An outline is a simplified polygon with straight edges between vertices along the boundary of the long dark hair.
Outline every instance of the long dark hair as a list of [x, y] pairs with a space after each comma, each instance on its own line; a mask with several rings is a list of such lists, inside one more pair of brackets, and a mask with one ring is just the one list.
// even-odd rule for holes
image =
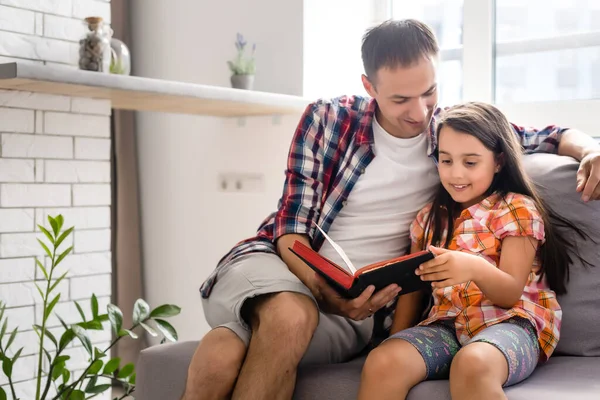
[[[587, 234], [567, 220], [553, 213], [543, 202], [525, 171], [521, 160], [522, 150], [512, 127], [505, 116], [495, 107], [486, 103], [470, 102], [447, 109], [439, 119], [436, 132], [438, 138], [443, 125], [455, 130], [475, 137], [501, 161], [501, 169], [496, 174], [486, 194], [498, 193], [505, 202], [505, 196], [510, 192], [527, 196], [532, 199], [543, 220], [545, 232], [545, 242], [539, 249], [541, 267], [539, 280], [545, 275], [550, 288], [558, 294], [566, 293], [566, 284], [569, 279], [569, 266], [572, 260], [571, 255], [575, 255], [585, 264], [590, 265], [578, 255], [573, 245], [554, 227], [559, 226], [571, 228], [583, 239], [589, 238]], [[461, 213], [460, 205], [454, 201], [444, 187], [440, 184], [426, 225], [425, 238], [432, 232], [432, 244], [448, 248], [451, 241], [455, 218]], [[444, 225], [447, 220], [447, 235], [445, 243], [441, 244]], [[423, 240], [426, 247], [427, 240]]]

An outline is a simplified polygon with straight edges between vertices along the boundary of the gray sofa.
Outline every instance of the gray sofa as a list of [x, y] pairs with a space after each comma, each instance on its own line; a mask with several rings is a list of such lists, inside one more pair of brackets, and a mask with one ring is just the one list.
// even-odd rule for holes
[[[598, 243], [583, 242], [577, 237], [572, 238], [579, 246], [580, 252], [595, 268], [586, 268], [577, 261], [571, 268], [571, 279], [568, 287], [569, 293], [559, 299], [563, 309], [563, 321], [561, 337], [556, 353], [548, 363], [538, 368], [528, 380], [505, 390], [509, 400], [529, 400], [533, 399], [556, 400], [600, 400], [600, 202], [584, 204], [575, 192], [575, 175], [578, 164], [569, 158], [540, 154], [525, 157], [526, 169], [539, 187], [545, 200], [553, 210], [589, 232]], [[187, 369], [197, 342], [184, 342], [173, 344], [155, 346], [142, 351], [137, 366], [137, 386], [135, 396], [137, 400], [179, 400], [185, 385]], [[306, 367], [299, 370], [294, 399], [344, 400], [356, 398], [363, 358], [358, 358], [342, 364]], [[410, 400], [450, 399], [448, 381], [423, 382], [413, 389], [408, 396]]]

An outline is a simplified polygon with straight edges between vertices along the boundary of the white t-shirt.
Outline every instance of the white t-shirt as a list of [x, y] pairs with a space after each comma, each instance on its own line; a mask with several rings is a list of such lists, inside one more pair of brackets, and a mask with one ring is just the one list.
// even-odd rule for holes
[[[410, 245], [409, 227], [419, 210], [431, 201], [439, 182], [439, 178], [436, 166], [427, 155], [428, 143], [426, 133], [410, 139], [397, 138], [387, 133], [374, 118], [373, 125], [375, 156], [357, 182], [351, 192], [344, 206], [334, 220], [328, 234], [344, 251], [352, 263], [357, 269], [369, 264], [405, 254]], [[345, 264], [326, 240], [318, 252], [339, 265]]]

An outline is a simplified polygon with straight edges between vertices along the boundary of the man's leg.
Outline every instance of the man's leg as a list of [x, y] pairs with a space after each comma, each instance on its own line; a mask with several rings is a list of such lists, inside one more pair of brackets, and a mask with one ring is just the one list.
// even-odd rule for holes
[[[209, 298], [204, 301], [204, 308], [208, 323], [216, 328], [203, 339], [190, 365], [185, 400], [221, 398], [232, 392], [234, 398], [241, 396], [245, 399], [267, 399], [290, 398], [294, 387], [297, 363], [318, 363], [341, 362], [356, 354], [366, 345], [372, 325], [371, 319], [360, 323], [349, 321], [337, 316], [318, 314], [316, 305], [309, 290], [289, 271], [281, 259], [275, 255], [259, 253], [239, 258], [220, 275]], [[235, 336], [222, 333], [224, 329], [231, 331]]]

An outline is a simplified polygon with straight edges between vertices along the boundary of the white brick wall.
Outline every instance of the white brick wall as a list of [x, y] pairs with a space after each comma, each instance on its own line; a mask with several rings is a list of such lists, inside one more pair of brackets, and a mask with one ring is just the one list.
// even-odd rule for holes
[[[9, 319], [9, 330], [19, 326], [20, 333], [12, 346], [25, 348], [15, 368], [17, 394], [24, 399], [33, 398], [35, 393], [33, 379], [36, 369], [38, 340], [31, 324], [41, 324], [42, 309], [34, 281], [44, 279], [35, 265], [35, 256], [49, 268], [50, 262], [37, 242], [37, 238], [46, 238], [38, 232], [37, 223], [48, 227], [47, 216], [63, 214], [66, 227], [75, 226], [75, 232], [61, 247], [74, 246], [74, 253], [65, 259], [55, 271], [55, 279], [68, 269], [70, 273], [57, 289], [62, 297], [54, 311], [69, 323], [80, 322], [80, 315], [71, 300], [77, 299], [90, 317], [90, 290], [98, 295], [101, 312], [105, 312], [111, 293], [111, 177], [110, 164], [111, 154], [110, 125], [111, 105], [109, 101], [16, 91], [0, 90], [0, 300], [7, 302], [9, 307], [5, 314]], [[77, 68], [78, 41], [86, 31], [82, 18], [98, 14], [110, 22], [110, 0], [0, 0], [0, 63], [16, 61], [27, 63], [59, 63]], [[75, 342], [67, 351], [73, 357], [72, 366], [83, 369], [87, 355], [79, 343]], [[107, 347], [111, 337], [110, 331], [90, 333], [93, 342], [102, 348]], [[48, 319], [49, 329], [59, 337], [63, 330], [54, 314]], [[7, 384], [0, 376], [0, 385]], [[109, 394], [97, 398], [109, 399]]]

